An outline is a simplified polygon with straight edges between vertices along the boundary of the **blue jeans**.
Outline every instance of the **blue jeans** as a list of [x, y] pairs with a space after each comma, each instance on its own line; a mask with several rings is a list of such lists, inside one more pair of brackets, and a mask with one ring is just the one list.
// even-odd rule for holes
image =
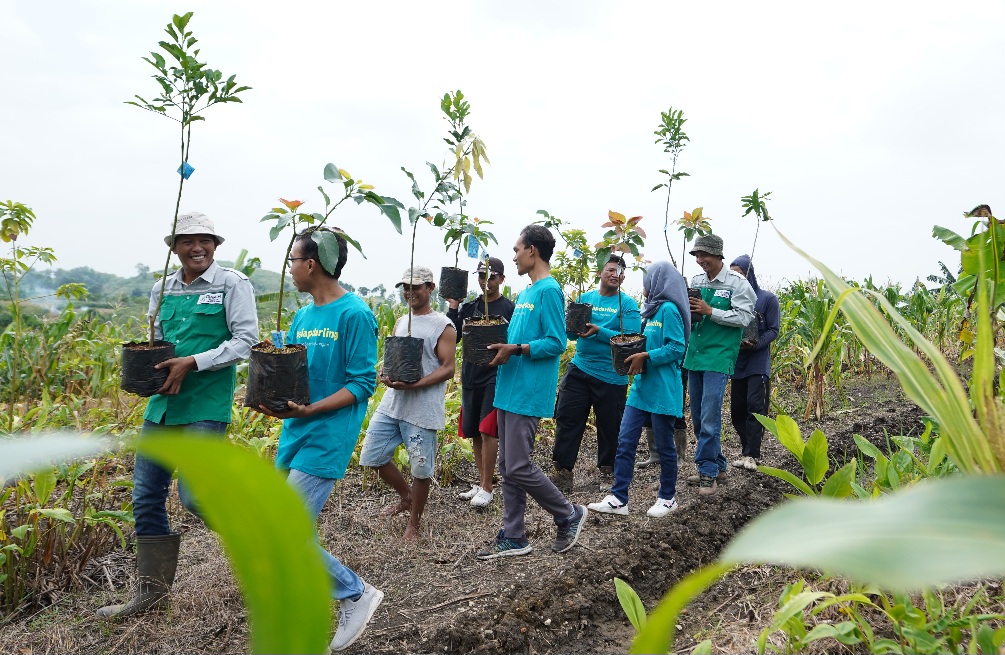
[[675, 497], [678, 468], [678, 459], [673, 438], [674, 427], [677, 417], [648, 412], [626, 405], [621, 423], [614, 469], [615, 482], [610, 491], [621, 503], [628, 503], [628, 490], [634, 474], [637, 449], [643, 427], [651, 420], [656, 448], [660, 458], [660, 486], [658, 495], [660, 499], [669, 500]]
[[691, 417], [697, 439], [695, 462], [700, 475], [706, 477], [716, 477], [719, 473], [727, 471], [727, 462], [721, 451], [722, 407], [728, 376], [722, 373], [707, 371], [689, 371], [688, 384]]
[[[300, 494], [313, 521], [315, 522], [335, 486], [336, 479], [318, 477], [294, 469], [287, 471], [287, 483]], [[359, 576], [318, 544], [325, 566], [333, 582], [332, 597], [339, 600], [349, 598], [358, 599], [364, 591], [364, 584]]]
[[[166, 508], [166, 503], [173, 472], [151, 460], [137, 454], [134, 467], [132, 496], [135, 533], [139, 536], [163, 536], [171, 533]], [[145, 420], [140, 433], [140, 440], [155, 433], [171, 430], [180, 430], [190, 435], [199, 435], [215, 437], [223, 437], [228, 427], [227, 423], [216, 421], [200, 421], [184, 425], [164, 425]], [[184, 507], [201, 519], [195, 499], [182, 480], [179, 480], [179, 496]]]

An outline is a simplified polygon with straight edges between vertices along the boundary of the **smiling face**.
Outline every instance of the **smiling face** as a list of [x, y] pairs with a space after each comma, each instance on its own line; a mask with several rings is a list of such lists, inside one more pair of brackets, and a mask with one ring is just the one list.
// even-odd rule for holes
[[184, 272], [184, 276], [187, 281], [193, 280], [207, 270], [213, 262], [217, 243], [215, 237], [207, 234], [198, 234], [194, 235], [181, 235], [176, 237], [172, 251], [178, 256]]
[[617, 262], [608, 262], [601, 271], [600, 278], [601, 291], [607, 294], [612, 294], [617, 291], [620, 285], [624, 280], [624, 272]]
[[723, 258], [713, 255], [703, 251], [695, 251], [695, 258], [698, 265], [708, 276], [710, 279], [715, 277], [721, 271], [723, 264]]
[[414, 285], [404, 284], [400, 285], [402, 296], [413, 312], [429, 307], [430, 298], [435, 285], [431, 283], [423, 283]]
[[479, 273], [477, 276], [479, 286], [490, 300], [496, 298], [499, 294], [500, 287], [504, 279], [503, 275], [496, 273], [492, 273], [488, 275], [485, 273]]

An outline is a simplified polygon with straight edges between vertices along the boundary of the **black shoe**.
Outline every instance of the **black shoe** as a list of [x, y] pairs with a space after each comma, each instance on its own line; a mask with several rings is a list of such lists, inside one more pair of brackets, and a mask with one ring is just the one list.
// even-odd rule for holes
[[564, 525], [558, 526], [558, 533], [554, 544], [552, 550], [557, 553], [564, 553], [570, 549], [575, 545], [582, 530], [585, 525], [588, 513], [587, 507], [580, 505], [574, 505], [574, 512], [572, 518]]

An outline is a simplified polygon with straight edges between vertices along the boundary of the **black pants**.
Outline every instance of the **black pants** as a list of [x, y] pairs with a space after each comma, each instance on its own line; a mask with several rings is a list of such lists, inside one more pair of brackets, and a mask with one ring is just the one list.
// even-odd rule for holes
[[767, 415], [770, 395], [770, 383], [767, 375], [755, 375], [748, 377], [731, 380], [730, 401], [731, 418], [732, 424], [739, 436], [742, 448], [742, 456], [749, 456], [759, 460], [761, 443], [764, 429], [753, 415], [755, 413]]
[[617, 449], [619, 432], [627, 394], [627, 386], [606, 383], [584, 372], [570, 363], [560, 385], [555, 416], [556, 427], [553, 460], [558, 467], [572, 470], [577, 460], [590, 409], [592, 405], [596, 419], [597, 437], [597, 466], [608, 466], [613, 468]]

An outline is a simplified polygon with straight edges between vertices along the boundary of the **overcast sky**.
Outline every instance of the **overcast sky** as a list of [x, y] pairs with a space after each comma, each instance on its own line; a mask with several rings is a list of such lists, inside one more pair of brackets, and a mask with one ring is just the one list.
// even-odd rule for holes
[[[649, 192], [670, 162], [652, 136], [663, 110], [683, 109], [689, 141], [677, 166], [691, 175], [674, 186], [670, 200], [670, 221], [700, 205], [725, 243], [727, 259], [750, 250], [756, 223], [742, 216], [740, 197], [756, 189], [774, 192], [769, 206], [776, 228], [846, 277], [911, 282], [959, 259], [929, 236], [933, 223], [968, 231], [962, 212], [982, 202], [1005, 216], [1005, 2], [908, 3], [488, 2], [319, 3], [102, 1], [56, 3], [0, 0], [0, 144], [0, 196], [34, 207], [38, 220], [26, 244], [53, 246], [62, 267], [85, 266], [131, 276], [137, 264], [162, 267], [177, 185], [176, 123], [122, 103], [135, 95], [156, 95], [151, 68], [139, 58], [154, 48], [172, 14], [195, 10], [190, 27], [201, 42], [203, 60], [251, 87], [243, 105], [217, 105], [194, 127], [190, 161], [196, 171], [187, 184], [181, 209], [205, 212], [226, 238], [216, 257], [232, 260], [242, 247], [277, 271], [285, 250], [259, 221], [280, 196], [319, 205], [323, 166], [330, 160], [387, 195], [412, 203], [402, 165], [430, 184], [426, 160], [440, 164], [445, 156], [439, 99], [447, 90], [462, 89], [473, 107], [469, 123], [486, 143], [491, 163], [470, 190], [469, 214], [493, 221], [507, 265], [518, 233], [543, 207], [599, 239], [608, 209], [645, 217], [648, 259], [663, 259], [664, 192]], [[393, 285], [408, 262], [408, 241], [371, 207], [346, 206], [333, 220], [359, 239], [370, 260], [351, 259], [343, 278], [358, 286]], [[763, 283], [810, 276], [810, 268], [766, 226], [757, 245], [754, 262]], [[436, 268], [450, 262], [435, 227], [419, 225], [418, 262]], [[671, 243], [677, 259], [683, 242], [672, 226]], [[514, 289], [528, 283], [509, 275]], [[687, 256], [686, 275], [698, 269]]]

